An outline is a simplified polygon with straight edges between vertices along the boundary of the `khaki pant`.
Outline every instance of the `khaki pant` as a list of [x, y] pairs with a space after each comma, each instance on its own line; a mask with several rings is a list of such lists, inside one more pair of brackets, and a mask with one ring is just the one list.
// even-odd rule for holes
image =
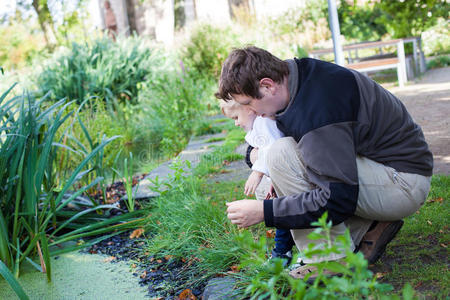
[[[431, 178], [415, 174], [398, 172], [394, 169], [364, 157], [358, 156], [357, 161], [359, 188], [359, 193], [356, 211], [354, 216], [331, 228], [331, 239], [344, 234], [345, 230], [349, 228], [353, 243], [352, 248], [358, 245], [374, 220], [383, 221], [392, 221], [404, 218], [414, 213], [424, 204], [429, 191]], [[267, 159], [267, 163], [273, 186], [278, 196], [302, 193], [314, 188], [307, 180], [305, 167], [295, 141], [290, 137], [285, 137], [277, 140], [271, 147]], [[314, 229], [296, 229], [291, 231], [296, 245], [300, 252], [310, 243], [320, 243], [324, 241], [308, 240], [307, 235]], [[302, 259], [306, 263], [318, 262], [325, 260], [335, 260], [346, 256], [342, 254], [333, 254], [328, 257], [314, 257], [310, 259]]]

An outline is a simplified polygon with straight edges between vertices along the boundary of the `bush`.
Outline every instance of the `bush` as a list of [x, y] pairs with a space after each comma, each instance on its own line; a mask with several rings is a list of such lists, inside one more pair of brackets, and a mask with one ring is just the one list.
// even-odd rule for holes
[[401, 1], [381, 0], [375, 4], [375, 9], [380, 9], [383, 13], [377, 20], [377, 24], [385, 24], [389, 34], [395, 38], [404, 38], [419, 35], [424, 31], [434, 25], [435, 25], [439, 17], [448, 18], [448, 13], [450, 9], [450, 3], [445, 0], [407, 0]]
[[450, 56], [446, 55], [444, 56], [439, 56], [435, 58], [434, 58], [427, 63], [427, 67], [428, 69], [441, 68], [450, 66]]
[[209, 82], [194, 79], [190, 73], [183, 72], [180, 74], [173, 72], [164, 74], [160, 80], [147, 84], [151, 84], [145, 87], [142, 97], [142, 105], [143, 112], [154, 126], [155, 133], [158, 133], [158, 140], [155, 142], [164, 155], [172, 155], [179, 152], [183, 149], [196, 126], [200, 116], [205, 112], [206, 108], [204, 104], [205, 92], [209, 92]]
[[450, 21], [446, 20], [443, 18], [439, 18], [436, 25], [430, 28], [423, 32], [421, 36], [422, 38], [422, 43], [424, 52], [427, 56], [431, 55], [444, 54], [450, 53], [450, 31], [449, 29], [450, 25]]
[[42, 72], [37, 77], [36, 82], [43, 95], [50, 91], [53, 99], [60, 99], [65, 97], [71, 100], [76, 100], [79, 104], [89, 97], [96, 96], [101, 100], [105, 100], [110, 106], [115, 107], [118, 103], [129, 102], [136, 105], [140, 84], [146, 80], [152, 80], [158, 73], [161, 61], [139, 38], [129, 38], [121, 40], [116, 43], [109, 38], [96, 40], [91, 44], [80, 44], [74, 43], [68, 53], [57, 56], [49, 62]]
[[42, 34], [35, 32], [30, 32], [26, 25], [15, 23], [9, 26], [4, 26], [0, 27], [0, 65], [7, 69], [18, 69], [30, 65], [34, 58], [44, 52], [45, 44]]
[[383, 23], [377, 22], [377, 19], [381, 17], [383, 13], [379, 7], [371, 5], [365, 4], [361, 6], [356, 4], [350, 5], [345, 1], [341, 1], [341, 4], [338, 9], [338, 14], [341, 34], [343, 35], [348, 39], [354, 39], [360, 41], [375, 41], [381, 39], [381, 37], [387, 33], [386, 25]]
[[199, 24], [193, 30], [189, 40], [182, 50], [181, 55], [183, 62], [190, 71], [199, 74], [195, 77], [205, 77], [209, 79], [216, 79], [220, 75], [222, 64], [233, 46], [237, 46], [237, 37], [232, 32], [231, 28], [221, 28], [208, 24]]

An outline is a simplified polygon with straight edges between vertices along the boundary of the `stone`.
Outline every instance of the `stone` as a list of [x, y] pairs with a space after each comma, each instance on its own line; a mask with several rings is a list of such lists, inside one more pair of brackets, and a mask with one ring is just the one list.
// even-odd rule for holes
[[234, 288], [236, 283], [236, 279], [229, 277], [213, 278], [209, 280], [204, 290], [202, 298], [204, 300], [225, 300], [240, 299], [240, 297]]

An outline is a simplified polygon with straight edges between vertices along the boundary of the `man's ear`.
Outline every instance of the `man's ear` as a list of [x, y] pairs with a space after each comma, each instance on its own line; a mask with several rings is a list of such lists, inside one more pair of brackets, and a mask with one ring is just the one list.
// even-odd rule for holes
[[260, 88], [266, 88], [273, 92], [275, 87], [275, 82], [270, 78], [262, 78], [259, 82]]

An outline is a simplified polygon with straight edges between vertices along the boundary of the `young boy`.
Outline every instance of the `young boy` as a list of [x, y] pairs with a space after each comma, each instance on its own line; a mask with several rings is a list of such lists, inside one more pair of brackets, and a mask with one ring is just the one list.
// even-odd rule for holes
[[[235, 125], [240, 127], [247, 132], [245, 138], [246, 142], [256, 150], [256, 158], [252, 163], [252, 171], [244, 187], [244, 192], [247, 196], [255, 194], [257, 187], [264, 188], [260, 184], [265, 174], [269, 182], [269, 172], [266, 163], [267, 152], [274, 141], [284, 136], [278, 129], [274, 120], [270, 118], [257, 116], [255, 112], [247, 106], [242, 105], [232, 100], [227, 102], [220, 100], [220, 106], [223, 114], [235, 121]], [[272, 252], [272, 258], [276, 257], [286, 259], [286, 263], [289, 264], [292, 258], [291, 250], [294, 244], [293, 239], [289, 230], [281, 229], [277, 229], [275, 236], [275, 247]], [[258, 200], [265, 200], [265, 192], [261, 198], [260, 193], [256, 193]]]

